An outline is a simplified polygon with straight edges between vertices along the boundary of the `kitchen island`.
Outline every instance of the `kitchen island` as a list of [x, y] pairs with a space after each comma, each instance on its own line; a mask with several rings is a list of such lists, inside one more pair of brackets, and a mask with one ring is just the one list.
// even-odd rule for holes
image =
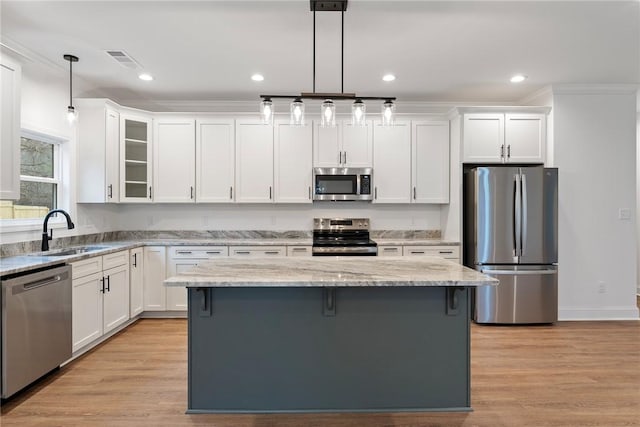
[[440, 258], [374, 257], [312, 257], [308, 258], [217, 259], [208, 261], [181, 275], [167, 279], [166, 286], [188, 286], [188, 413], [237, 412], [443, 411], [470, 411], [470, 310], [469, 287], [498, 284], [496, 280], [455, 263]]

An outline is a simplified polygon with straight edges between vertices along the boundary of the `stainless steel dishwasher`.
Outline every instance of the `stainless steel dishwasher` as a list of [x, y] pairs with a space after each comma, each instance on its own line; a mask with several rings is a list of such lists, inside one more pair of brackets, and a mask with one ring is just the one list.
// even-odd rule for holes
[[2, 279], [2, 317], [1, 321], [2, 339], [2, 398], [7, 398], [71, 358], [72, 350], [72, 300], [71, 267], [63, 265], [21, 275], [10, 276]]

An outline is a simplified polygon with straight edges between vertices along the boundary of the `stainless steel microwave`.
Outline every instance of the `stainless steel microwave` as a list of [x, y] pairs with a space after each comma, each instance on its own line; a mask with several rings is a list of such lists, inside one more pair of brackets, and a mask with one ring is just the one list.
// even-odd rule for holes
[[365, 201], [372, 200], [372, 168], [313, 168], [314, 193], [313, 200], [350, 201]]

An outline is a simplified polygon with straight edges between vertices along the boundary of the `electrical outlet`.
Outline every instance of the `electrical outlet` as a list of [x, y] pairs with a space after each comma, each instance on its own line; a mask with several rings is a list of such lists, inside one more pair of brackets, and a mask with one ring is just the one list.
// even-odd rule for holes
[[603, 281], [599, 281], [598, 284], [598, 293], [601, 294], [605, 294], [606, 292], [606, 283]]
[[631, 212], [629, 208], [620, 208], [619, 211], [619, 219], [622, 220], [629, 220], [631, 217]]

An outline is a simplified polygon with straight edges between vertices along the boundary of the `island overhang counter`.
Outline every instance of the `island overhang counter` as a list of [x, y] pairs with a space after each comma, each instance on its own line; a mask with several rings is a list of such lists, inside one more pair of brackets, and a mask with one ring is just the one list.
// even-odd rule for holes
[[188, 413], [247, 412], [470, 411], [470, 287], [499, 284], [497, 280], [452, 262], [434, 257], [330, 257], [284, 258], [229, 258], [210, 260], [165, 281], [166, 286], [186, 286], [188, 291]]

